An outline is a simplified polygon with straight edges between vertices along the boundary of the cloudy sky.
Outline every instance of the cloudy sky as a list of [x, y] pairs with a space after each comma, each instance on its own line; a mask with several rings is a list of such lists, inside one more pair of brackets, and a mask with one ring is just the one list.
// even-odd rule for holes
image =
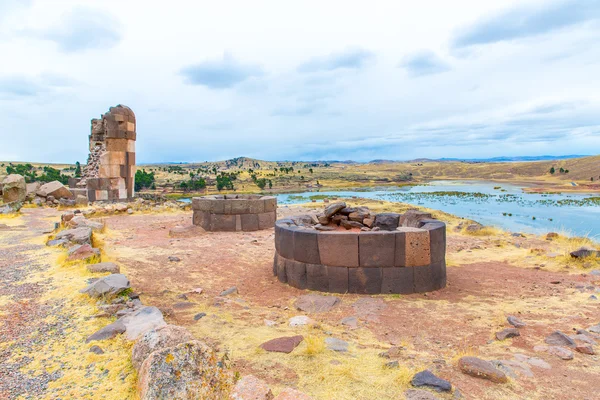
[[232, 1], [52, 0], [0, 0], [0, 160], [55, 162], [86, 161], [90, 121], [118, 103], [132, 107], [138, 120], [137, 162], [194, 161], [218, 160], [241, 156], [272, 160], [354, 159], [359, 160], [554, 154], [600, 154], [600, 1], [483, 1], [479, 0], [429, 1]]

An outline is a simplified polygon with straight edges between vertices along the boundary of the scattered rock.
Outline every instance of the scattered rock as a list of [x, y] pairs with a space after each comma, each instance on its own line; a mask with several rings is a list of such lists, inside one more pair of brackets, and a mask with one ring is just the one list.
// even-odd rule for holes
[[312, 313], [320, 313], [329, 311], [335, 306], [340, 303], [340, 298], [333, 296], [326, 296], [315, 294], [307, 294], [299, 297], [294, 304], [297, 309], [305, 312]]
[[525, 323], [518, 318], [514, 316], [508, 316], [507, 319], [508, 323], [516, 328], [521, 328], [526, 326], [526, 323]]
[[451, 383], [447, 381], [436, 376], [429, 370], [424, 370], [414, 375], [411, 381], [411, 385], [418, 387], [422, 387], [424, 386], [433, 389], [437, 391], [450, 391], [452, 388]]
[[600, 334], [600, 322], [598, 325], [592, 326], [588, 328], [588, 331], [598, 334]]
[[147, 357], [154, 351], [170, 347], [193, 340], [194, 340], [194, 336], [186, 329], [180, 326], [172, 325], [167, 325], [159, 328], [149, 330], [142, 334], [133, 346], [132, 353], [132, 363], [135, 369], [138, 370]]
[[571, 257], [576, 258], [584, 258], [592, 256], [600, 257], [600, 251], [596, 251], [596, 250], [585, 247], [583, 247], [570, 253]]
[[92, 264], [87, 265], [87, 270], [93, 273], [104, 273], [108, 272], [112, 274], [116, 274], [120, 273], [120, 267], [116, 264], [112, 262], [104, 262], [100, 263]]
[[385, 368], [389, 368], [391, 369], [395, 368], [399, 368], [399, 361], [397, 360], [393, 360], [395, 361], [390, 361], [385, 363], [384, 366]]
[[296, 316], [289, 319], [289, 326], [292, 327], [304, 326], [305, 325], [311, 324], [315, 321], [306, 316]]
[[338, 352], [344, 352], [348, 351], [348, 346], [349, 346], [348, 342], [345, 341], [340, 339], [329, 337], [325, 339], [325, 341], [326, 347], [330, 350]]
[[231, 294], [237, 294], [238, 292], [236, 285], [225, 290], [220, 293], [220, 296], [227, 296]]
[[233, 375], [217, 357], [213, 349], [199, 341], [194, 340], [152, 352], [142, 364], [138, 377], [139, 396], [141, 400], [162, 399], [222, 399], [226, 398], [233, 385]]
[[495, 367], [492, 363], [475, 357], [462, 357], [459, 361], [459, 367], [463, 373], [476, 377], [489, 380], [496, 383], [504, 383], [508, 380], [505, 373]]
[[385, 358], [398, 358], [400, 357], [402, 352], [402, 348], [395, 346], [394, 346], [384, 352], [379, 353], [379, 356]]
[[590, 355], [595, 355], [595, 352], [593, 346], [590, 344], [586, 343], [584, 344], [580, 344], [576, 346], [575, 350], [580, 353]]
[[491, 363], [495, 365], [499, 369], [504, 372], [509, 376], [513, 378], [517, 378], [517, 375], [522, 375], [528, 377], [534, 377], [533, 373], [527, 364], [523, 362], [510, 360], [492, 360]]
[[324, 211], [324, 216], [328, 218], [331, 218], [332, 216], [340, 211], [346, 207], [346, 203], [344, 202], [339, 202], [337, 203], [333, 203], [327, 206]]
[[353, 316], [349, 316], [342, 319], [340, 322], [342, 325], [347, 326], [351, 328], [357, 328], [358, 326], [358, 320], [357, 318]]
[[92, 247], [88, 244], [78, 245], [73, 246], [69, 248], [67, 252], [68, 256], [66, 261], [70, 262], [75, 261], [85, 261], [90, 262], [95, 259], [100, 257], [100, 250]]
[[260, 347], [266, 351], [270, 352], [274, 352], [291, 353], [304, 339], [302, 335], [295, 335], [297, 336], [275, 338], [260, 345]]
[[94, 345], [89, 349], [89, 353], [90, 352], [100, 355], [98, 354], [103, 354], [104, 352], [99, 346], [95, 345]]
[[119, 320], [102, 328], [90, 336], [86, 339], [86, 343], [89, 343], [91, 341], [111, 339], [120, 334], [124, 333], [126, 329], [125, 325]]
[[379, 213], [374, 217], [373, 227], [378, 228], [381, 230], [389, 231], [393, 231], [397, 229], [400, 224], [400, 214], [394, 213]]
[[71, 243], [76, 244], [91, 244], [92, 229], [88, 227], [82, 227], [80, 228], [70, 229], [64, 230], [60, 232], [55, 235], [54, 240], [59, 240], [64, 239]]
[[125, 335], [128, 340], [136, 340], [140, 335], [149, 330], [159, 328], [167, 325], [160, 310], [157, 307], [145, 306], [137, 310], [124, 316], [118, 320], [122, 322], [126, 329]]
[[323, 231], [333, 231], [336, 229], [333, 227], [329, 226], [325, 226], [321, 224], [317, 224], [313, 226], [316, 230]]
[[168, 259], [169, 262], [179, 262], [182, 260], [178, 257], [174, 256], [169, 256]]
[[520, 336], [520, 331], [516, 328], [507, 328], [503, 330], [496, 333], [496, 338], [501, 341], [506, 339], [509, 338]]
[[97, 280], [84, 289], [81, 290], [80, 293], [85, 293], [92, 297], [111, 296], [115, 296], [120, 294], [130, 288], [130, 284], [126, 276], [122, 274], [112, 274]]
[[74, 228], [88, 227], [92, 229], [92, 231], [97, 232], [101, 232], [104, 228], [104, 223], [98, 221], [90, 220], [83, 216], [76, 216], [68, 221], [67, 226]]
[[206, 313], [202, 312], [197, 314], [196, 314], [193, 319], [196, 321], [200, 320], [202, 318], [207, 315]]
[[572, 351], [566, 348], [558, 346], [550, 346], [540, 345], [538, 346], [534, 346], [534, 351], [537, 352], [547, 352], [547, 353], [558, 357], [564, 360], [572, 360], [574, 356]]
[[278, 324], [277, 322], [272, 320], [264, 319], [264, 323], [265, 325], [270, 327], [275, 326]]
[[274, 396], [267, 383], [259, 379], [252, 375], [246, 375], [237, 382], [230, 396], [230, 399], [235, 400], [272, 400]]
[[545, 338], [545, 343], [555, 346], [564, 346], [572, 348], [576, 347], [575, 341], [565, 334], [559, 331], [555, 331], [550, 335]]

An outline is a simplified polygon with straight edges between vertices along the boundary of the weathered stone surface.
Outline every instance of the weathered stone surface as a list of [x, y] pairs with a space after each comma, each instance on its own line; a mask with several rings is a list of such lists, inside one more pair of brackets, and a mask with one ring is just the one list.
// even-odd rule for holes
[[400, 214], [394, 213], [382, 213], [375, 215], [373, 226], [381, 229], [387, 231], [394, 231], [399, 225], [400, 218]]
[[516, 328], [521, 328], [526, 326], [526, 324], [518, 318], [514, 316], [509, 316], [508, 315], [507, 320], [508, 323]]
[[545, 343], [556, 346], [564, 346], [573, 348], [577, 347], [575, 341], [565, 334], [559, 331], [555, 331], [550, 335], [545, 338]]
[[162, 312], [156, 307], [144, 306], [133, 312], [123, 316], [120, 320], [126, 328], [125, 335], [128, 340], [136, 340], [140, 335], [149, 330], [159, 328], [167, 325], [163, 318]]
[[338, 352], [347, 352], [349, 344], [345, 341], [340, 339], [330, 337], [326, 337], [325, 340], [326, 347], [330, 350]]
[[302, 335], [295, 335], [297, 336], [275, 338], [260, 345], [260, 347], [266, 351], [270, 352], [274, 352], [291, 353], [304, 339]]
[[120, 267], [116, 264], [112, 262], [104, 262], [100, 263], [87, 265], [88, 272], [89, 271], [93, 273], [104, 273], [108, 272], [112, 274], [116, 274], [120, 273]]
[[99, 232], [104, 229], [104, 223], [97, 221], [93, 221], [88, 219], [84, 216], [75, 216], [68, 221], [67, 225], [72, 228], [88, 227], [92, 229], [92, 231]]
[[516, 378], [520, 375], [522, 375], [530, 378], [535, 376], [534, 375], [530, 368], [526, 363], [518, 361], [512, 360], [492, 360], [491, 363], [508, 376], [512, 378]]
[[539, 345], [534, 347], [534, 352], [546, 352], [550, 354], [560, 358], [564, 360], [572, 360], [574, 356], [572, 351], [566, 348], [558, 346], [551, 346]]
[[496, 338], [501, 341], [506, 339], [515, 337], [520, 336], [520, 331], [516, 328], [507, 328], [501, 331], [500, 331], [495, 334]]
[[71, 243], [76, 244], [91, 244], [92, 229], [88, 227], [82, 227], [80, 228], [70, 229], [64, 230], [56, 234], [54, 238], [55, 240], [59, 240], [64, 239]]
[[184, 327], [172, 325], [167, 325], [162, 327], [151, 329], [142, 334], [133, 346], [132, 353], [132, 363], [135, 369], [139, 369], [142, 364], [145, 360], [152, 352], [177, 345], [186, 342], [194, 340], [194, 336], [186, 329]]
[[578, 352], [584, 354], [591, 355], [595, 355], [594, 347], [590, 344], [586, 343], [582, 344], [578, 344], [575, 349]]
[[26, 199], [27, 191], [26, 183], [24, 177], [18, 174], [10, 174], [3, 179], [1, 187], [2, 187], [2, 197], [4, 203], [22, 202]]
[[285, 388], [279, 395], [276, 396], [274, 400], [313, 400], [313, 398], [297, 390], [289, 388]]
[[496, 383], [503, 383], [507, 382], [507, 377], [505, 373], [496, 368], [492, 363], [475, 357], [462, 357], [459, 361], [459, 367], [463, 373], [476, 377], [489, 380]]
[[218, 400], [226, 398], [233, 385], [233, 375], [219, 359], [213, 349], [199, 341], [194, 340], [155, 351], [148, 356], [141, 366], [138, 378], [138, 389], [141, 400], [174, 399], [209, 399]]
[[85, 293], [92, 297], [111, 296], [115, 296], [130, 288], [130, 284], [126, 276], [122, 274], [112, 274], [97, 280], [84, 289], [81, 290], [80, 293]]
[[381, 292], [382, 282], [382, 270], [386, 268], [372, 267], [361, 267], [357, 268], [348, 268], [348, 291], [351, 293], [374, 294]]
[[399, 222], [400, 226], [407, 227], [419, 227], [418, 224], [419, 221], [425, 219], [431, 219], [432, 215], [426, 212], [415, 210], [408, 210], [403, 214], [401, 216]]
[[338, 203], [333, 203], [327, 206], [324, 211], [324, 215], [325, 217], [330, 218], [341, 210], [345, 208], [347, 203], [343, 202], [336, 202]]
[[418, 387], [422, 387], [424, 386], [433, 389], [437, 391], [450, 391], [452, 388], [451, 384], [446, 380], [440, 378], [436, 376], [429, 370], [424, 370], [414, 375], [411, 381], [411, 385]]
[[394, 233], [380, 232], [366, 232], [359, 235], [359, 262], [361, 267], [393, 267], [395, 262], [395, 252], [396, 238]]
[[56, 199], [63, 199], [61, 198], [69, 199], [73, 197], [73, 195], [71, 191], [61, 183], [58, 181], [52, 181], [41, 186], [38, 190], [36, 194], [41, 197], [45, 197], [52, 196]]
[[301, 262], [313, 264], [320, 264], [321, 262], [318, 243], [318, 232], [311, 229], [299, 229], [294, 231], [294, 239], [293, 237], [294, 245], [294, 259]]
[[326, 312], [330, 311], [333, 307], [340, 303], [340, 298], [333, 296], [327, 296], [315, 294], [307, 294], [299, 297], [294, 304], [297, 309], [305, 312], [312, 313], [319, 313]]
[[91, 245], [86, 243], [81, 245], [77, 244], [69, 248], [67, 252], [68, 256], [66, 261], [70, 262], [75, 261], [82, 261], [91, 262], [96, 259], [100, 257], [100, 250], [95, 248], [91, 247]]
[[252, 375], [246, 375], [237, 382], [230, 396], [230, 400], [272, 400], [274, 396], [267, 383], [259, 379]]
[[91, 335], [86, 339], [86, 343], [93, 341], [100, 340], [104, 340], [113, 338], [118, 335], [124, 333], [126, 329], [125, 325], [119, 320], [102, 328], [98, 331]]
[[359, 267], [358, 235], [350, 232], [337, 232], [335, 233], [318, 234], [318, 244], [321, 263], [329, 266], [352, 267]]

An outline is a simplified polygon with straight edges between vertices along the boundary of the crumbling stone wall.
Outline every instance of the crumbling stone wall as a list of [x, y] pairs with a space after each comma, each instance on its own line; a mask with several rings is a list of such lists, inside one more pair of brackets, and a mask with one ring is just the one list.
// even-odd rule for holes
[[112, 201], [133, 199], [134, 195], [135, 157], [136, 121], [133, 111], [128, 106], [119, 105], [112, 107], [98, 119], [91, 119], [91, 133], [89, 137], [89, 154], [87, 165], [83, 168], [81, 181], [77, 184], [78, 188], [85, 189], [85, 194], [90, 201]]
[[304, 224], [298, 224], [291, 218], [277, 221], [275, 227], [275, 240], [276, 252], [273, 267], [273, 273], [279, 280], [296, 288], [338, 293], [395, 294], [409, 294], [437, 290], [446, 286], [446, 267], [445, 262], [446, 240], [446, 227], [443, 222], [430, 218], [429, 214], [408, 212], [396, 219], [403, 222], [392, 230], [364, 231], [320, 231]]
[[275, 225], [277, 203], [276, 198], [272, 196], [250, 195], [213, 195], [193, 198], [192, 202], [193, 214], [193, 224], [199, 226], [208, 231], [253, 231], [271, 228]]

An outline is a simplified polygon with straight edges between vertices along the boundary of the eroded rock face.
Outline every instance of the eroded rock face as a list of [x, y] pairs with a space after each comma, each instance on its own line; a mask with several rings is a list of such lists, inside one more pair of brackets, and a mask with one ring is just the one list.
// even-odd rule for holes
[[109, 276], [99, 279], [80, 291], [80, 293], [85, 293], [92, 297], [111, 296], [116, 296], [128, 289], [129, 289], [130, 285], [129, 281], [125, 275], [121, 274], [111, 274]]
[[194, 340], [193, 335], [186, 329], [182, 327], [173, 325], [167, 325], [159, 328], [149, 330], [142, 334], [135, 344], [132, 351], [132, 363], [135, 369], [139, 369], [144, 361], [152, 352]]
[[2, 197], [4, 203], [22, 202], [26, 199], [27, 190], [26, 183], [24, 177], [18, 174], [10, 174], [3, 179], [2, 184]]
[[138, 388], [141, 400], [176, 399], [210, 399], [219, 400], [226, 399], [233, 385], [233, 375], [218, 358], [215, 351], [200, 341], [193, 340], [185, 343], [155, 351], [148, 356], [141, 366], [138, 381]]

